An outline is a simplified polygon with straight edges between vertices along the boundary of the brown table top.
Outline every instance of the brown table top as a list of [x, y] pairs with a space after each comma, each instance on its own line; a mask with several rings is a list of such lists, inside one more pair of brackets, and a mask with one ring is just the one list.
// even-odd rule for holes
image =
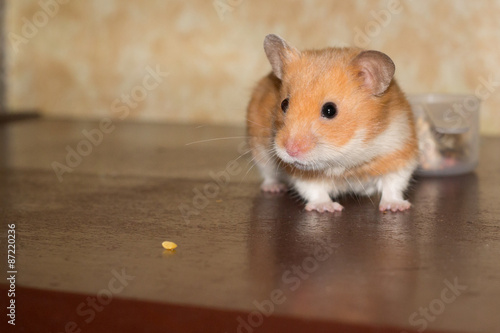
[[[116, 123], [110, 133], [97, 134], [98, 123], [39, 119], [8, 123], [0, 126], [0, 240], [7, 242], [8, 224], [16, 224], [16, 329], [27, 332], [166, 332], [395, 332], [424, 330], [428, 332], [500, 332], [500, 138], [482, 138], [480, 163], [475, 173], [454, 177], [416, 179], [408, 193], [413, 206], [409, 212], [381, 214], [374, 204], [379, 198], [345, 197], [340, 202], [347, 208], [342, 213], [324, 214], [303, 211], [303, 203], [287, 194], [271, 195], [259, 192], [259, 177], [248, 156], [240, 153], [245, 133], [243, 128], [204, 126]], [[66, 156], [73, 149], [88, 155], [69, 158], [70, 166], [59, 181], [53, 168], [53, 161], [67, 166]], [[179, 244], [175, 252], [164, 251], [160, 244], [165, 240]], [[6, 246], [2, 247], [1, 269], [8, 272]], [[81, 143], [88, 140], [81, 130], [87, 130], [95, 144]], [[9, 285], [3, 284], [0, 293], [6, 296]], [[1, 327], [8, 321], [3, 313]], [[9, 298], [2, 295], [3, 306]]]

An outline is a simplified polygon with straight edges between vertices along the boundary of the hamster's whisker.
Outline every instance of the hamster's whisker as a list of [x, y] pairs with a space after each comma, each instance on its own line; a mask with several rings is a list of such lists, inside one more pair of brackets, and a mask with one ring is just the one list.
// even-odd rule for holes
[[347, 179], [347, 177], [343, 176], [344, 179], [347, 183], [351, 189], [352, 190], [351, 192], [353, 193], [351, 193], [356, 199], [359, 205], [361, 205], [360, 199], [357, 193], [352, 185]]
[[[258, 164], [258, 163], [255, 157], [251, 161], [253, 162], [252, 166], [249, 168], [240, 182], [240, 185], [247, 176], [254, 166]], [[263, 166], [266, 167], [270, 160], [272, 160], [272, 155], [264, 164]], [[247, 165], [248, 167], [248, 164]]]
[[335, 184], [335, 177], [332, 182], [333, 187], [336, 195], [338, 195], [339, 192]]
[[[247, 150], [247, 151], [243, 153], [238, 157], [234, 160], [232, 161], [237, 161], [237, 160], [251, 152], [252, 152], [252, 149], [251, 149]], [[250, 161], [250, 162], [254, 160], [255, 158], [254, 156]], [[240, 186], [241, 184], [243, 180], [240, 180]], [[248, 162], [247, 165], [248, 167]]]
[[251, 152], [253, 150], [251, 149], [250, 149], [245, 152], [239, 155], [234, 161], [236, 161], [245, 155]]
[[265, 168], [269, 163], [271, 161], [274, 159], [274, 156], [272, 155], [271, 154], [265, 163], [264, 166]]
[[284, 162], [279, 158], [276, 146], [274, 145], [273, 144], [269, 150], [270, 154], [276, 160], [278, 167], [277, 169], [276, 167], [276, 175], [279, 173], [277, 172], [283, 168], [284, 168]]
[[185, 144], [185, 146], [187, 146], [195, 144], [209, 142], [222, 140], [241, 139], [246, 139], [251, 137], [249, 136], [237, 136], [233, 137], [224, 137], [208, 139], [203, 140], [195, 141], [188, 143]]
[[353, 177], [356, 179], [363, 189], [365, 193], [365, 197], [366, 195], [369, 199], [372, 205], [375, 206], [375, 204], [371, 198], [368, 194], [368, 192], [363, 184], [359, 178], [360, 177]]
[[248, 118], [247, 116], [246, 121], [247, 121], [261, 127], [261, 128], [273, 130], [272, 129], [271, 127], [264, 126], [254, 121], [248, 119]]
[[[254, 157], [250, 162], [253, 164], [248, 168], [248, 169], [244, 176], [243, 177], [240, 181], [240, 184], [244, 181], [246, 177], [253, 167], [258, 163], [255, 159]], [[247, 168], [248, 166], [248, 165], [251, 163], [247, 164]]]
[[259, 163], [257, 161], [257, 156], [253, 156], [247, 163], [246, 167], [247, 167], [251, 164]]

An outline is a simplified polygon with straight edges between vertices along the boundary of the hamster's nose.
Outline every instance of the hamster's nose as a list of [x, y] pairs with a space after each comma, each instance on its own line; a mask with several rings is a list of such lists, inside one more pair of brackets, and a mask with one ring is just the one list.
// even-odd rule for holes
[[300, 155], [300, 151], [297, 146], [290, 146], [286, 148], [286, 153], [292, 157], [298, 157], [296, 156]]
[[305, 146], [299, 142], [293, 140], [289, 140], [288, 142], [287, 140], [285, 147], [287, 154], [291, 156], [292, 157], [300, 157], [300, 155], [304, 153], [307, 150]]

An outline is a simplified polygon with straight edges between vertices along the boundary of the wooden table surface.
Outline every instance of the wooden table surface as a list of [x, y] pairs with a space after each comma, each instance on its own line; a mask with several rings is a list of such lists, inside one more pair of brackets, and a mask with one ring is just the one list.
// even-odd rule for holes
[[[480, 163], [475, 173], [447, 178], [421, 178], [414, 181], [408, 195], [414, 206], [409, 212], [381, 214], [376, 208], [378, 198], [346, 197], [339, 201], [347, 208], [342, 213], [324, 214], [303, 211], [303, 203], [288, 194], [270, 195], [259, 192], [259, 177], [246, 151], [243, 128], [203, 126], [92, 122], [34, 119], [0, 125], [0, 237], [2, 244], [1, 270], [7, 273], [7, 237], [9, 224], [15, 224], [16, 236], [15, 290], [16, 326], [7, 324], [8, 286], [4, 278], [1, 285], [2, 327], [23, 332], [263, 332], [500, 332], [500, 142], [500, 138], [482, 138]], [[164, 251], [161, 244], [165, 239], [178, 243], [175, 252]]]

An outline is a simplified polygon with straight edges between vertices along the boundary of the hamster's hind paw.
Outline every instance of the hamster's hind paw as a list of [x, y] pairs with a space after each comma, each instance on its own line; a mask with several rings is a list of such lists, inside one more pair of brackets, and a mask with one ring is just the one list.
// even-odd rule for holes
[[404, 211], [410, 208], [411, 206], [410, 202], [406, 200], [400, 200], [388, 201], [382, 200], [379, 205], [379, 209], [381, 212], [390, 211], [395, 212], [400, 211]]
[[286, 184], [275, 181], [271, 182], [266, 182], [262, 183], [261, 188], [262, 191], [264, 192], [275, 193], [285, 192], [289, 189], [288, 188]]
[[311, 203], [311, 202], [306, 204], [305, 209], [307, 211], [317, 211], [322, 213], [325, 212], [330, 212], [341, 211], [345, 208], [337, 202], [329, 201], [330, 202], [315, 203]]

